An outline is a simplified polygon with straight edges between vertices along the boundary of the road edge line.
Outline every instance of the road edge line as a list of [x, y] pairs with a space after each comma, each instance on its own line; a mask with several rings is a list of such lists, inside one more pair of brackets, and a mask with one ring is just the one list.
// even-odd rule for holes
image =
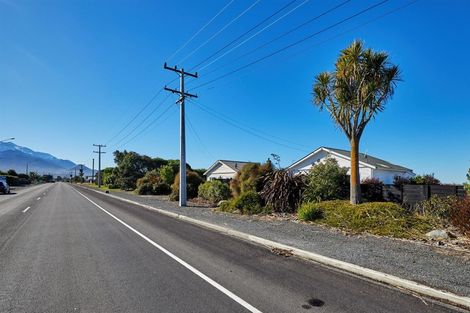
[[111, 213], [99, 205], [76, 189], [72, 187], [77, 193], [118, 222], [123, 225], [137, 235], [162, 252], [175, 261], [212, 286], [219, 291], [224, 294], [232, 300], [240, 305], [249, 311], [255, 313], [263, 313], [261, 311], [243, 299], [220, 284], [188, 263], [148, 237]]
[[154, 211], [166, 216], [172, 217], [178, 219], [212, 230], [271, 248], [276, 248], [290, 251], [294, 255], [300, 257], [325, 265], [376, 281], [417, 293], [426, 296], [465, 308], [470, 310], [470, 297], [460, 296], [456, 294], [431, 287], [412, 281], [350, 263], [325, 256], [260, 237], [241, 232], [230, 228], [221, 226], [189, 217], [181, 214], [171, 212], [107, 193], [92, 188], [81, 186], [82, 187], [100, 194]]

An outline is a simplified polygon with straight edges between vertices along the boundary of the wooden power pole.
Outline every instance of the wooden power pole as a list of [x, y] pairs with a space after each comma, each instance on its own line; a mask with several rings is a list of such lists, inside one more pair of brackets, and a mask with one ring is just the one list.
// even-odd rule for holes
[[93, 153], [97, 153], [98, 155], [98, 186], [100, 189], [101, 185], [101, 177], [102, 179], [101, 172], [101, 154], [107, 153], [103, 151], [101, 151], [101, 148], [106, 147], [106, 145], [98, 144], [93, 144], [93, 146], [98, 147], [98, 151], [93, 151]]
[[172, 67], [168, 67], [166, 63], [164, 65], [164, 69], [172, 71], [177, 73], [180, 77], [180, 90], [172, 89], [165, 86], [164, 89], [173, 93], [180, 95], [180, 99], [176, 102], [180, 104], [180, 171], [179, 194], [179, 207], [185, 207], [187, 202], [186, 179], [186, 157], [185, 134], [185, 97], [192, 97], [197, 98], [197, 95], [186, 93], [184, 88], [184, 84], [185, 76], [189, 76], [194, 78], [198, 78], [197, 72], [193, 74], [191, 73], [185, 72], [183, 68], [179, 69], [178, 70], [177, 66]]

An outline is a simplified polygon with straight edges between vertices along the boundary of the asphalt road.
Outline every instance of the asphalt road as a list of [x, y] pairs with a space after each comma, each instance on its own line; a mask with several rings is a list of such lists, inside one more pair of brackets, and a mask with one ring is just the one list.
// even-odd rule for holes
[[62, 183], [56, 183], [32, 187], [15, 196], [0, 201], [0, 312], [244, 312], [460, 312], [461, 310], [362, 279], [300, 259], [278, 255], [266, 249], [122, 202], [86, 189]]

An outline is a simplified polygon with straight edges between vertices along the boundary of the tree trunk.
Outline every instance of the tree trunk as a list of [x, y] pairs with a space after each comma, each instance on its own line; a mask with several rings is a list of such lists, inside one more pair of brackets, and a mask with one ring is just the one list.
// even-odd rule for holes
[[351, 150], [351, 158], [350, 181], [350, 204], [359, 204], [361, 201], [361, 188], [360, 184], [359, 165], [359, 138], [353, 138], [350, 140]]

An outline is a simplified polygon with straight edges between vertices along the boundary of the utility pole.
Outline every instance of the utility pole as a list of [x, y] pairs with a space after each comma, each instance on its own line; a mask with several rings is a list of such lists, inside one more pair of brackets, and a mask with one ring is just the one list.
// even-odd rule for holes
[[92, 160], [92, 184], [94, 184], [94, 157]]
[[183, 68], [179, 69], [178, 70], [177, 66], [172, 67], [168, 67], [166, 62], [164, 65], [164, 69], [172, 71], [176, 73], [180, 76], [180, 90], [177, 90], [165, 87], [163, 88], [166, 90], [180, 95], [180, 99], [176, 102], [180, 104], [180, 172], [179, 195], [179, 207], [185, 207], [187, 199], [186, 184], [186, 156], [185, 133], [185, 105], [184, 107], [186, 97], [192, 97], [197, 98], [197, 95], [186, 93], [184, 89], [184, 82], [185, 76], [188, 76], [196, 78], [198, 77], [197, 72], [193, 74], [191, 73], [185, 72]]
[[93, 144], [93, 146], [98, 147], [98, 151], [93, 151], [93, 153], [97, 153], [98, 155], [98, 186], [100, 189], [101, 185], [101, 154], [107, 153], [102, 151], [101, 152], [101, 148], [106, 147], [106, 145], [98, 144]]

